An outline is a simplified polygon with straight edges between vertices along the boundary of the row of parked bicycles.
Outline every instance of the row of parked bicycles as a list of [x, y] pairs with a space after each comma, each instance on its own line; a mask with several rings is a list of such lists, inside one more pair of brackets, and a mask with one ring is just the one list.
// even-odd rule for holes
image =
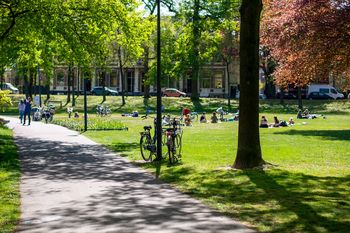
[[32, 117], [33, 121], [41, 121], [43, 118], [45, 121], [45, 123], [47, 123], [53, 120], [53, 117], [55, 113], [55, 106], [53, 105], [47, 105], [49, 106], [41, 107], [33, 107], [32, 110]]
[[104, 116], [110, 116], [112, 112], [110, 108], [108, 106], [102, 105], [97, 105], [96, 108], [96, 112], [97, 116], [103, 117]]
[[[162, 143], [161, 141], [162, 149], [162, 159], [169, 157], [169, 164], [174, 164], [178, 162], [181, 158], [182, 144], [182, 139], [183, 131], [181, 127], [183, 125], [178, 118], [173, 118], [166, 124], [162, 124]], [[154, 130], [152, 136], [152, 126], [148, 125], [144, 127], [144, 131], [140, 133], [141, 137], [140, 138], [140, 149], [142, 157], [145, 161], [152, 161], [156, 159], [157, 155], [157, 134], [156, 130], [157, 122], [154, 117]]]

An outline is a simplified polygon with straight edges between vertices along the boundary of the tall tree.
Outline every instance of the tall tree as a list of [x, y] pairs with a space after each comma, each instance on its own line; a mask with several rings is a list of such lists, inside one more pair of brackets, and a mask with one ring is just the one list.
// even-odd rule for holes
[[328, 80], [330, 75], [336, 77], [338, 73], [350, 79], [350, 0], [265, 0], [266, 8], [263, 15], [262, 26], [262, 41], [271, 51], [272, 56], [278, 61], [278, 65], [275, 75], [277, 83], [281, 85], [293, 84], [297, 87], [302, 87], [314, 81]]
[[238, 169], [245, 169], [260, 166], [264, 164], [261, 152], [259, 130], [259, 98], [258, 94], [259, 88], [259, 35], [260, 15], [262, 8], [262, 0], [243, 0], [240, 9], [241, 18], [240, 43], [240, 99], [239, 104], [240, 116], [238, 138], [238, 146], [236, 159], [233, 166]]

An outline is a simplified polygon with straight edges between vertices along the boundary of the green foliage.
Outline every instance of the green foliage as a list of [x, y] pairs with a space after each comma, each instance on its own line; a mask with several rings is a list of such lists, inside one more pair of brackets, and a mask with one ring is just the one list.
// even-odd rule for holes
[[4, 111], [4, 110], [10, 106], [12, 106], [12, 102], [10, 97], [8, 96], [10, 92], [11, 91], [4, 90], [6, 91], [0, 90], [0, 110]]
[[20, 175], [20, 170], [18, 158], [17, 149], [14, 143], [12, 138], [12, 134], [11, 130], [7, 128], [0, 122], [0, 204], [0, 232], [14, 232], [20, 217], [20, 195], [19, 191]]

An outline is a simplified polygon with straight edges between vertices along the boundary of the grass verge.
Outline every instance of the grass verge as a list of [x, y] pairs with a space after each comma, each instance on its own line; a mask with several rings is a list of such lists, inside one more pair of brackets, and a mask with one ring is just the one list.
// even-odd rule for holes
[[18, 158], [17, 149], [13, 141], [12, 135], [12, 131], [4, 126], [0, 122], [0, 204], [0, 233], [7, 233], [14, 232], [20, 216], [20, 201], [19, 186], [20, 176], [19, 163]]

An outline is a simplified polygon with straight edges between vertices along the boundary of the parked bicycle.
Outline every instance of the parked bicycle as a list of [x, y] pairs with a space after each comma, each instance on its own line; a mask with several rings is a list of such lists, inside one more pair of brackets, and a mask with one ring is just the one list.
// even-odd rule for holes
[[109, 107], [107, 106], [101, 105], [97, 105], [96, 109], [96, 113], [97, 115], [102, 117], [103, 116], [109, 116], [111, 113], [111, 111]]
[[43, 119], [44, 117], [45, 123], [49, 123], [48, 122], [53, 120], [53, 116], [55, 113], [55, 106], [51, 105], [48, 105], [47, 107], [43, 109], [42, 113], [42, 117]]
[[[162, 158], [169, 157], [169, 163], [173, 164], [178, 161], [181, 156], [182, 142], [182, 131], [180, 127], [181, 125], [178, 119], [174, 119], [169, 122], [169, 125], [165, 125], [165, 127], [162, 127]], [[151, 130], [153, 126], [144, 126], [144, 131], [139, 134], [141, 134], [140, 141], [140, 149], [142, 157], [146, 161], [152, 161], [156, 158], [157, 150], [157, 140], [156, 125], [157, 123], [155, 118], [154, 120], [154, 135], [152, 136]]]
[[176, 163], [181, 158], [182, 142], [182, 136], [183, 132], [181, 126], [183, 124], [181, 124], [179, 119], [174, 118], [174, 119], [170, 121], [169, 127], [166, 130], [166, 143], [168, 151], [169, 162], [172, 164]]

